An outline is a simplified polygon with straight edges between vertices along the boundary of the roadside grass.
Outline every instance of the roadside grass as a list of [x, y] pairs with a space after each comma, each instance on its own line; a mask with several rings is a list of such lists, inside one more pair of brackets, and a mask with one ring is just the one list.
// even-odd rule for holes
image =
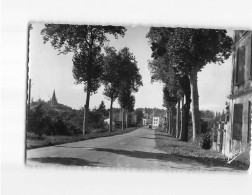
[[106, 131], [106, 132], [99, 133], [95, 133], [83, 135], [67, 136], [44, 136], [41, 138], [34, 136], [28, 136], [27, 139], [27, 149], [33, 149], [37, 148], [50, 146], [63, 144], [66, 143], [75, 142], [85, 140], [93, 139], [101, 137], [106, 137], [110, 136], [119, 135], [131, 132], [139, 128], [140, 127], [132, 127], [128, 128], [123, 131], [120, 129], [113, 129], [113, 131], [111, 132]]
[[167, 154], [171, 154], [175, 155], [180, 158], [186, 158], [192, 160], [194, 160], [204, 165], [211, 167], [216, 167], [214, 166], [223, 167], [227, 167], [239, 170], [248, 170], [249, 166], [249, 165], [243, 163], [238, 161], [233, 161], [232, 163], [228, 164], [227, 163], [227, 159], [225, 156], [218, 152], [213, 150], [207, 150], [203, 149], [198, 146], [194, 145], [193, 143], [180, 141], [173, 137], [170, 137], [167, 133], [160, 129], [156, 129], [155, 134], [156, 148], [167, 153]]

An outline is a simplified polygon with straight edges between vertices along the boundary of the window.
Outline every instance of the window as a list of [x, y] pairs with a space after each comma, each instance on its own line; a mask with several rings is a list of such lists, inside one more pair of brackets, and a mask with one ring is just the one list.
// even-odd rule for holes
[[233, 117], [234, 115], [233, 122], [233, 139], [239, 141], [243, 140], [242, 139], [242, 125], [243, 109], [243, 104], [234, 104], [234, 110]]
[[242, 46], [238, 48], [237, 53], [236, 69], [236, 84], [240, 84], [240, 83], [244, 82], [244, 75], [245, 59], [245, 46]]

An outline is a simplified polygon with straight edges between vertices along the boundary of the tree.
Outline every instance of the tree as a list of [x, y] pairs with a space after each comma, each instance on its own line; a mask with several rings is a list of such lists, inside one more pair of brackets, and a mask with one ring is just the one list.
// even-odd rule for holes
[[49, 41], [54, 48], [55, 49], [59, 50], [59, 54], [66, 54], [70, 52], [74, 52], [73, 61], [74, 65], [73, 70], [73, 74], [77, 84], [84, 83], [84, 90], [86, 93], [86, 102], [84, 111], [83, 130], [84, 135], [88, 130], [88, 121], [89, 105], [90, 97], [91, 93], [95, 93], [100, 86], [100, 82], [102, 59], [103, 57], [101, 53], [101, 49], [105, 43], [109, 41], [107, 35], [109, 34], [114, 35], [117, 39], [118, 35], [124, 36], [126, 29], [120, 26], [112, 26], [90, 25], [80, 25], [58, 24], [45, 24], [45, 28], [41, 32], [45, 43]]
[[[139, 75], [139, 70], [137, 66], [137, 61], [135, 60], [135, 56], [128, 50], [130, 49], [126, 47], [119, 51], [120, 63], [120, 76], [121, 74], [120, 81], [120, 86], [119, 90], [118, 99], [120, 105], [122, 109], [124, 115], [124, 110], [126, 110], [126, 119], [127, 117], [127, 112], [129, 111], [133, 111], [135, 102], [135, 98], [131, 94], [138, 91], [139, 87], [143, 85], [142, 82], [142, 78], [140, 74]], [[124, 128], [123, 125], [123, 116], [122, 119], [122, 129]]]
[[98, 108], [98, 110], [101, 114], [102, 112], [103, 118], [107, 118], [108, 116], [108, 112], [105, 106], [104, 101], [101, 101], [101, 103]]
[[147, 35], [150, 41], [152, 52], [152, 56], [155, 60], [159, 57], [163, 57], [167, 60], [174, 70], [177, 75], [185, 75], [189, 76], [190, 80], [190, 86], [192, 94], [192, 112], [193, 134], [193, 139], [195, 141], [196, 135], [200, 133], [199, 112], [198, 90], [197, 81], [197, 74], [206, 64], [211, 63], [218, 63], [220, 64], [224, 62], [224, 60], [228, 59], [231, 54], [232, 39], [226, 35], [226, 30], [206, 29], [175, 28], [164, 28], [152, 27]]
[[203, 118], [214, 118], [215, 116], [215, 115], [214, 111], [208, 110], [200, 110], [200, 116]]
[[106, 55], [104, 59], [104, 63], [102, 81], [105, 87], [104, 89], [104, 93], [103, 93], [110, 101], [110, 115], [109, 113], [110, 119], [109, 130], [111, 133], [112, 129], [113, 109], [113, 103], [117, 97], [118, 97], [120, 88], [121, 80], [123, 77], [123, 71], [119, 70], [121, 69], [121, 60], [115, 49], [112, 47], [108, 47], [105, 49]]
[[137, 124], [142, 124], [142, 120], [144, 116], [143, 109], [141, 108], [137, 108], [135, 111], [135, 112], [137, 119]]

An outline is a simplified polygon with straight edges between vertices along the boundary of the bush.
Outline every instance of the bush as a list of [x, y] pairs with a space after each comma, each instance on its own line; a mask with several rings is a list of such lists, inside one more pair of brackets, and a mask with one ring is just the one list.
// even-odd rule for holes
[[66, 106], [59, 104], [55, 106], [52, 106], [48, 103], [41, 100], [38, 101], [33, 103], [30, 110], [29, 127], [28, 129], [29, 133], [33, 133], [37, 135], [38, 137], [42, 137], [42, 135], [73, 135], [80, 134], [81, 132], [82, 119], [80, 116], [80, 112], [72, 109]]
[[[61, 104], [51, 105], [50, 102], [45, 102], [41, 100], [36, 101], [38, 102], [33, 102], [31, 106], [30, 112], [29, 125], [28, 129], [29, 133], [33, 133], [40, 137], [43, 135], [77, 135], [82, 134], [83, 118], [83, 109], [79, 110], [75, 110], [67, 106]], [[99, 108], [100, 109], [94, 109], [89, 112], [88, 120], [89, 126], [89, 133], [95, 132], [99, 132], [103, 129], [107, 129], [104, 120], [107, 111], [103, 109]], [[95, 130], [98, 129], [98, 131]]]
[[162, 130], [163, 128], [163, 131], [167, 131], [168, 127], [168, 122], [164, 122], [163, 126]]
[[89, 114], [88, 121], [90, 130], [92, 131], [92, 129], [100, 129], [105, 128], [104, 116], [103, 115], [99, 110], [95, 109], [93, 109], [93, 110], [89, 112]]
[[203, 121], [202, 119], [201, 124], [201, 133], [204, 134], [208, 132], [208, 122], [207, 121]]
[[198, 146], [204, 149], [205, 149], [209, 150], [212, 146], [212, 135], [210, 131], [207, 132], [198, 136], [197, 137], [194, 143]]

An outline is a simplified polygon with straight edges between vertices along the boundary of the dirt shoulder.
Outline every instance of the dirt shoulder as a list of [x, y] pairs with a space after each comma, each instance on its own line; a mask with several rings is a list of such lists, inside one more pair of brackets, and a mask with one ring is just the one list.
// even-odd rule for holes
[[171, 154], [175, 155], [179, 158], [187, 159], [190, 160], [194, 160], [201, 164], [205, 166], [212, 167], [226, 167], [231, 168], [237, 170], [244, 170], [244, 171], [248, 170], [249, 166], [245, 164], [238, 161], [234, 161], [230, 164], [227, 164], [227, 158], [223, 155], [215, 151], [202, 149], [190, 143], [186, 142], [180, 141], [175, 138], [168, 136], [168, 134], [160, 129], [156, 129], [155, 134], [156, 148], [167, 153], [167, 154]]

